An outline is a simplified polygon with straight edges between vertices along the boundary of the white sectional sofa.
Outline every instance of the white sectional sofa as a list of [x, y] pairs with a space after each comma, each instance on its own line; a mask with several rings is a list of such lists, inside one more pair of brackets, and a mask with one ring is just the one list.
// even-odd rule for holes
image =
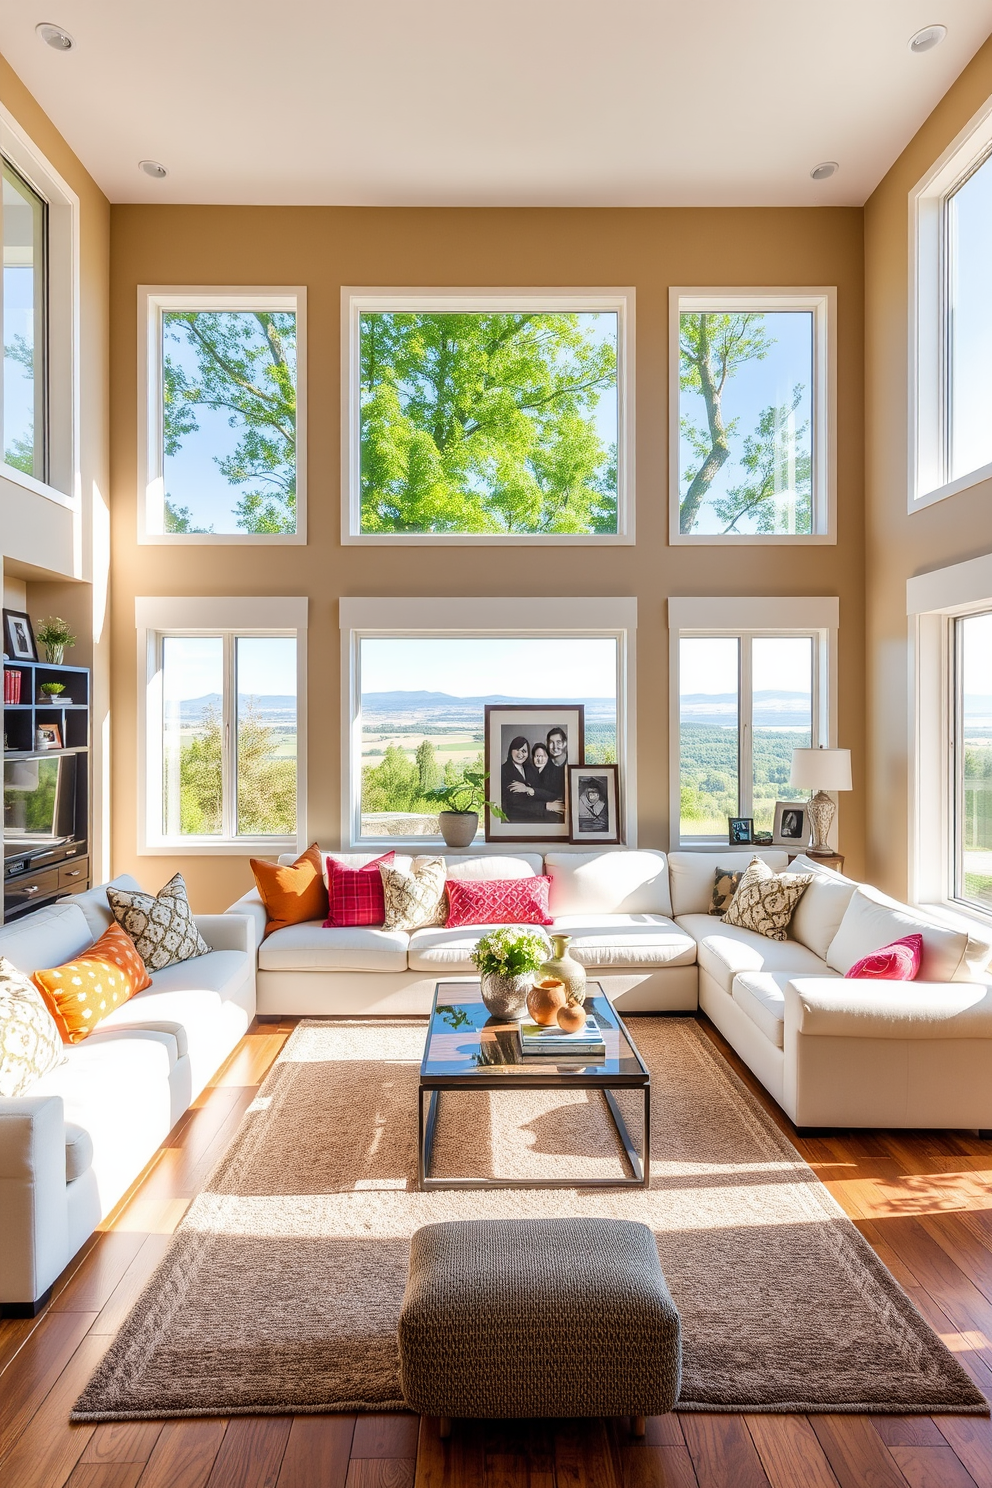
[[[152, 985], [107, 1017], [85, 1041], [67, 1048], [66, 1062], [46, 1075], [20, 1097], [0, 1100], [0, 1313], [31, 1316], [44, 1304], [54, 1281], [100, 1222], [121, 1198], [249, 1026], [255, 1014], [255, 948], [253, 923], [241, 916], [196, 916], [197, 927], [212, 950], [207, 954], [152, 974]], [[64, 963], [88, 947], [113, 921], [103, 885], [0, 927], [0, 954], [27, 973]], [[127, 889], [140, 887], [124, 875], [112, 882]]]

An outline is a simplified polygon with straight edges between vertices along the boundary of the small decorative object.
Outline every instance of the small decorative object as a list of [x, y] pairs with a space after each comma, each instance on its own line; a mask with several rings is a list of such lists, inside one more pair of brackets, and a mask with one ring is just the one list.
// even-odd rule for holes
[[45, 648], [47, 662], [53, 664], [63, 664], [65, 648], [75, 645], [76, 637], [67, 622], [60, 617], [54, 616], [45, 620], [37, 631], [37, 638]]
[[485, 705], [485, 765], [493, 780], [491, 788], [493, 799], [486, 812], [486, 841], [537, 842], [569, 841], [568, 767], [584, 759], [584, 705], [539, 704]]
[[535, 930], [521, 927], [503, 926], [482, 937], [469, 956], [479, 970], [482, 1000], [491, 1014], [509, 1019], [519, 1018], [524, 1012], [535, 975], [547, 955], [547, 940]]
[[753, 818], [742, 818], [728, 817], [728, 840], [731, 845], [751, 845], [754, 839]]
[[618, 765], [612, 764], [598, 765], [573, 765], [568, 768], [569, 817], [571, 825], [570, 842], [577, 843], [620, 844]]
[[41, 683], [40, 690], [42, 696], [40, 700], [41, 702], [54, 705], [62, 701], [61, 696], [65, 691], [65, 685], [61, 683]]
[[3, 609], [5, 649], [11, 659], [38, 661], [38, 656], [31, 621], [26, 613]]
[[773, 833], [773, 841], [776, 846], [790, 847], [799, 852], [805, 850], [809, 834], [808, 814], [809, 802], [799, 801], [798, 802], [776, 802]]
[[827, 839], [836, 810], [836, 804], [826, 792], [852, 790], [851, 758], [849, 749], [819, 747], [793, 750], [790, 784], [812, 789], [816, 792], [808, 804], [809, 821], [812, 825], [814, 840], [807, 852], [819, 856], [833, 856], [834, 852]]
[[557, 1010], [557, 1023], [565, 1033], [575, 1033], [586, 1024], [586, 1014], [583, 1006], [577, 1002], [570, 1002]]
[[486, 799], [485, 782], [488, 778], [488, 772], [465, 769], [461, 780], [452, 785], [443, 786], [425, 793], [424, 798], [445, 808], [438, 812], [439, 828], [446, 845], [451, 848], [463, 848], [472, 845], [478, 828], [478, 812], [485, 807], [505, 821], [505, 816], [499, 806]]
[[63, 748], [60, 727], [54, 724], [37, 724], [35, 734], [35, 748], [39, 750], [58, 749]]
[[581, 1003], [585, 1000], [587, 976], [585, 968], [567, 953], [571, 938], [568, 934], [552, 934], [550, 938], [552, 945], [552, 956], [539, 967], [539, 974], [542, 979], [558, 980], [564, 984], [568, 1001]]
[[528, 994], [526, 1004], [527, 1010], [535, 1023], [541, 1026], [548, 1027], [556, 1024], [559, 1012], [566, 1008], [568, 1004], [565, 986], [561, 981], [546, 977], [532, 987]]

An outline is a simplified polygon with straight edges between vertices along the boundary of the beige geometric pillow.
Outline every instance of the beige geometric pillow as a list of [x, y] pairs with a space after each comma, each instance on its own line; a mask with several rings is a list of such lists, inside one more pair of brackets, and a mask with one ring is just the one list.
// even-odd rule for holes
[[443, 858], [420, 856], [413, 859], [409, 874], [381, 861], [379, 867], [384, 893], [385, 910], [384, 929], [410, 930], [444, 925], [447, 919], [446, 866]]
[[54, 1020], [37, 987], [17, 967], [0, 956], [0, 1098], [10, 1098], [24, 1094], [40, 1077], [66, 1061], [66, 1050]]
[[751, 930], [773, 940], [784, 941], [788, 939], [787, 929], [799, 900], [813, 879], [814, 874], [776, 874], [759, 858], [755, 856], [742, 877], [730, 906], [722, 918], [725, 923]]
[[210, 949], [198, 931], [188, 902], [185, 883], [181, 873], [177, 873], [156, 895], [110, 887], [106, 890], [109, 903], [116, 920], [131, 938], [149, 971], [157, 971], [174, 964], [208, 953]]

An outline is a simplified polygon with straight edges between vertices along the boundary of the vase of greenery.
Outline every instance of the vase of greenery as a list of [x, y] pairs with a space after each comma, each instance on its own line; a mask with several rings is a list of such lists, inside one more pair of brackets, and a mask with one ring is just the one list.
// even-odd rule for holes
[[527, 996], [533, 986], [535, 974], [546, 958], [548, 951], [548, 941], [539, 931], [526, 927], [505, 926], [492, 931], [479, 941], [469, 956], [480, 972], [481, 993], [484, 1004], [492, 1015], [517, 1020], [525, 1012]]
[[489, 772], [465, 769], [461, 781], [425, 792], [424, 799], [445, 808], [438, 812], [439, 828], [446, 845], [451, 848], [462, 848], [470, 846], [474, 839], [478, 828], [479, 812], [486, 807], [503, 822], [508, 819], [500, 807], [485, 798], [485, 784]]
[[37, 639], [45, 649], [46, 659], [50, 664], [62, 664], [66, 647], [72, 647], [76, 642], [76, 637], [67, 622], [60, 617], [48, 617], [37, 630]]
[[56, 705], [62, 700], [61, 696], [65, 691], [65, 685], [61, 683], [42, 683], [40, 687], [40, 691], [42, 695], [41, 701], [47, 704]]

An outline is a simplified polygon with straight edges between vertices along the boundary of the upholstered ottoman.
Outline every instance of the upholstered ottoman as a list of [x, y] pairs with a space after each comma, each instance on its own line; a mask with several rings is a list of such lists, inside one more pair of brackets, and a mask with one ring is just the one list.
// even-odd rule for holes
[[636, 1431], [643, 1431], [643, 1416], [671, 1411], [679, 1395], [681, 1366], [680, 1318], [666, 1285], [652, 1232], [643, 1224], [587, 1218], [541, 1220], [487, 1220], [433, 1224], [417, 1230], [412, 1239], [409, 1275], [399, 1325], [401, 1384], [410, 1409], [441, 1418], [445, 1434], [453, 1417], [480, 1418], [634, 1416]]

